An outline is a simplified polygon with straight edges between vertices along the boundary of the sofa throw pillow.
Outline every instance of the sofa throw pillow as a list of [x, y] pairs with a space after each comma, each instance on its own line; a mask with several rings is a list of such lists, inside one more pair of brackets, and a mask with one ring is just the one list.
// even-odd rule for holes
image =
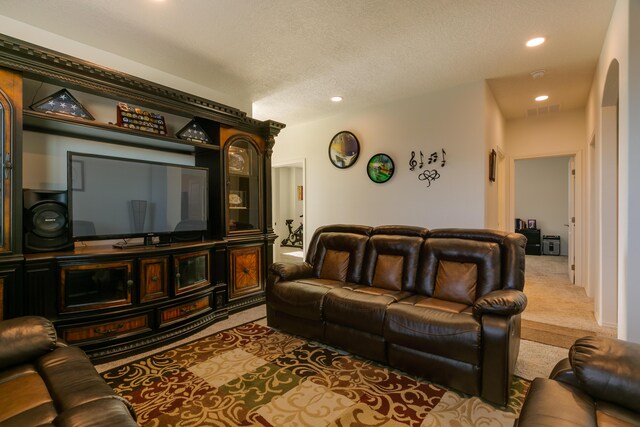
[[403, 268], [404, 257], [400, 255], [378, 255], [372, 282], [372, 286], [392, 290], [402, 290]]
[[346, 280], [349, 264], [350, 253], [347, 251], [327, 250], [325, 255], [320, 273], [318, 278], [324, 279], [335, 280], [345, 282]]
[[475, 301], [477, 282], [477, 265], [474, 263], [465, 263], [441, 260], [438, 264], [438, 270], [436, 275], [434, 297], [445, 300], [471, 305]]

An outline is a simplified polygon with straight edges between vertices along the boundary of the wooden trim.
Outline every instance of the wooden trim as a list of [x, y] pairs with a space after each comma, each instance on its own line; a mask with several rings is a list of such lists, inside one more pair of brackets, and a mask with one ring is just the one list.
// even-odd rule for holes
[[0, 163], [2, 163], [0, 179], [2, 183], [1, 189], [2, 193], [2, 228], [0, 238], [0, 253], [8, 253], [12, 252], [13, 224], [13, 186], [16, 175], [16, 166], [21, 171], [21, 165], [17, 164], [13, 149], [16, 144], [16, 129], [21, 126], [22, 114], [22, 78], [18, 73], [8, 70], [0, 69], [0, 122]]
[[21, 71], [28, 77], [53, 83], [104, 96], [153, 108], [187, 117], [192, 116], [204, 117], [248, 131], [257, 130], [262, 134], [275, 136], [286, 125], [273, 121], [260, 121], [247, 116], [245, 112], [235, 108], [124, 73], [55, 51], [4, 35], [0, 35], [0, 65]]

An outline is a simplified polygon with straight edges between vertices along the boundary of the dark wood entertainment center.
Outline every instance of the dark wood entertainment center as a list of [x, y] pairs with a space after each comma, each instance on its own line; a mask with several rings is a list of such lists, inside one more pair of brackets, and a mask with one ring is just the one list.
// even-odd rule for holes
[[[285, 124], [252, 119], [240, 110], [0, 34], [0, 133], [2, 140], [2, 227], [0, 234], [0, 319], [26, 315], [42, 315], [53, 321], [60, 336], [71, 344], [80, 346], [97, 362], [147, 349], [180, 338], [238, 311], [264, 302], [265, 272], [273, 257], [274, 232], [271, 223], [271, 154], [275, 139]], [[173, 153], [191, 156], [193, 165], [208, 169], [208, 224], [206, 232], [196, 240], [121, 249], [113, 248], [110, 241], [84, 245], [78, 241], [70, 251], [37, 251], [25, 254], [23, 223], [23, 174], [29, 174], [23, 163], [23, 141], [34, 134], [82, 140], [90, 153], [92, 143], [104, 143], [156, 153]], [[193, 119], [208, 134], [210, 144], [179, 139], [171, 132], [164, 136], [118, 126], [97, 116], [95, 121], [28, 110], [32, 100], [28, 89], [41, 84], [67, 89], [112, 106], [114, 115], [119, 101], [160, 113], [175, 121], [175, 131]]]

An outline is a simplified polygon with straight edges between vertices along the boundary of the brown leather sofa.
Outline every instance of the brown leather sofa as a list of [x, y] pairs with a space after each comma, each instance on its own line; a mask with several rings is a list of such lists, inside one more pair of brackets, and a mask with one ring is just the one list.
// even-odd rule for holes
[[0, 425], [21, 427], [34, 426], [137, 426], [135, 413], [127, 401], [115, 393], [100, 376], [84, 353], [79, 348], [67, 346], [58, 341], [54, 327], [48, 320], [40, 317], [31, 316], [0, 321]]
[[549, 379], [537, 378], [532, 382], [524, 402], [517, 425], [518, 427], [539, 426], [559, 427], [580, 426], [620, 427], [640, 425], [640, 344], [631, 343], [611, 338], [589, 336], [578, 339], [570, 349], [568, 358], [559, 362], [553, 370]]
[[519, 347], [520, 331], [520, 314], [526, 306], [526, 297], [523, 292], [526, 237], [519, 234], [487, 230], [453, 229], [428, 230], [424, 228], [404, 226], [385, 226], [334, 225], [318, 228], [311, 240], [304, 263], [275, 263], [270, 267], [267, 285], [267, 319], [270, 326], [332, 345], [474, 395], [501, 405], [506, 404]]

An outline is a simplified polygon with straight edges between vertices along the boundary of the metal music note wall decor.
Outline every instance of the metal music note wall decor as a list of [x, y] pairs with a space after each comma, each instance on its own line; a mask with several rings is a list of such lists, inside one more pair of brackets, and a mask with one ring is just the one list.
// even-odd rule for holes
[[[443, 148], [438, 151], [434, 151], [425, 158], [423, 151], [419, 151], [417, 155], [415, 151], [411, 151], [411, 156], [409, 162], [409, 170], [412, 172], [419, 168], [418, 180], [426, 183], [427, 187], [430, 187], [432, 183], [441, 177], [440, 173], [437, 169], [437, 167], [444, 168], [447, 163], [446, 157], [447, 153]], [[428, 167], [425, 169], [425, 164]]]

